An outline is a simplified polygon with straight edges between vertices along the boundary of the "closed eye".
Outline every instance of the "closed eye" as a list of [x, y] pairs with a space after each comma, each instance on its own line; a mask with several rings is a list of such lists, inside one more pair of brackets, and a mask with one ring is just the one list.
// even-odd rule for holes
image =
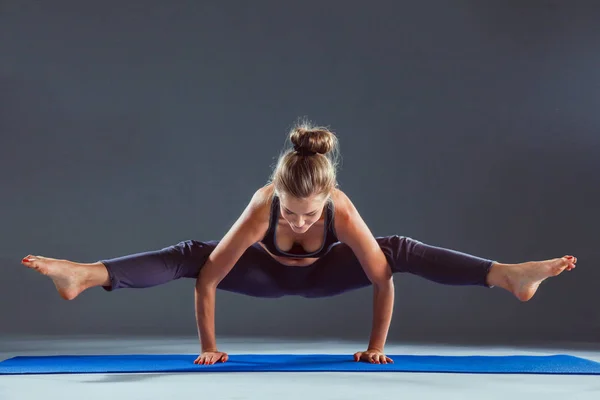
[[[284, 209], [284, 212], [289, 215], [295, 214], [294, 213], [287, 209]], [[317, 211], [313, 211], [313, 212], [306, 214], [304, 214], [308, 216], [312, 216], [316, 215]]]

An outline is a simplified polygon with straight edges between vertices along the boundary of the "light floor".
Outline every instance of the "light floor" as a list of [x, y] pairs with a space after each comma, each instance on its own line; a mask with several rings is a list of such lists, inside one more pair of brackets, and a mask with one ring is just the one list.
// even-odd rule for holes
[[[503, 399], [518, 400], [523, 399], [600, 400], [600, 376], [512, 375], [412, 373], [315, 373], [309, 372], [287, 373], [235, 373], [101, 374], [47, 375], [0, 376], [0, 400], [55, 399], [67, 400], [166, 399], [222, 400], [233, 399], [290, 400], [345, 399], [420, 399]], [[0, 339], [0, 361], [18, 355], [177, 353], [194, 353], [199, 348], [196, 338], [122, 338], [114, 337], [92, 338], [13, 338], [5, 337]], [[546, 355], [566, 353], [600, 362], [600, 351], [571, 347], [536, 348], [514, 347], [470, 347], [388, 344], [387, 354], [490, 355]], [[313, 341], [292, 341], [245, 339], [219, 339], [220, 347], [229, 353], [354, 353], [363, 347], [365, 343]]]

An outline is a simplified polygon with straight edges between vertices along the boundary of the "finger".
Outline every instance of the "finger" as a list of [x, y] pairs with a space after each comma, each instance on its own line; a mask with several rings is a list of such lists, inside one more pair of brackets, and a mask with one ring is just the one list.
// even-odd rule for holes
[[362, 355], [362, 353], [360, 352], [358, 352], [354, 354], [354, 359], [356, 362], [360, 361], [360, 359]]
[[389, 363], [393, 363], [393, 360], [390, 358], [386, 356], [386, 361]]
[[375, 354], [371, 354], [370, 359], [372, 363], [379, 363], [378, 360], [377, 355]]
[[379, 358], [379, 362], [383, 364], [387, 364], [386, 356], [384, 355], [380, 355]]
[[223, 354], [221, 358], [221, 362], [223, 362], [223, 363], [228, 361], [229, 357], [228, 359], [228, 354], [224, 353]]

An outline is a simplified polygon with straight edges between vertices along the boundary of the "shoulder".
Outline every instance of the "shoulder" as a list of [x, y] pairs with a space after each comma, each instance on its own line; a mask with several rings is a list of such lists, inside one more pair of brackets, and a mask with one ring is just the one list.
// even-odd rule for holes
[[336, 190], [332, 195], [332, 200], [334, 204], [335, 212], [335, 221], [334, 223], [336, 232], [340, 241], [348, 243], [355, 246], [360, 242], [371, 241], [372, 235], [364, 220], [351, 200], [350, 197], [340, 190]]
[[357, 224], [360, 224], [362, 220], [361, 217], [349, 196], [339, 189], [335, 189], [331, 196], [331, 200], [334, 206], [334, 228], [340, 241], [345, 242], [347, 241], [349, 235], [353, 237], [356, 232]]
[[354, 205], [349, 197], [341, 190], [336, 188], [331, 195], [331, 200], [334, 206], [335, 211], [335, 215], [336, 221], [343, 222], [347, 222], [352, 219], [357, 211]]
[[267, 185], [258, 189], [253, 193], [245, 208], [235, 223], [221, 242], [227, 242], [226, 239], [237, 238], [235, 243], [241, 242], [246, 246], [248, 241], [253, 243], [262, 239], [268, 228], [270, 217], [270, 211], [271, 199], [268, 195], [273, 193]]
[[246, 211], [250, 220], [256, 224], [269, 224], [271, 206], [273, 199], [274, 190], [272, 184], [268, 184], [257, 189], [253, 194], [250, 200]]
[[274, 188], [272, 184], [268, 184], [259, 188], [254, 192], [250, 201], [250, 206], [256, 211], [268, 209], [270, 208], [273, 199], [274, 193]]

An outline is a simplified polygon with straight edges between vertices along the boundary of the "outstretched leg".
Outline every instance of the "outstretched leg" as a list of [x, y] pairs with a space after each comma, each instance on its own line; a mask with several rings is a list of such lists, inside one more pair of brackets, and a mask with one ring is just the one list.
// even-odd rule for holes
[[[87, 264], [38, 256], [28, 256], [21, 262], [28, 267], [36, 270], [52, 279], [59, 293], [64, 299], [71, 300], [87, 289], [100, 286], [107, 291], [111, 291], [122, 288], [145, 288], [164, 284], [180, 278], [196, 278], [212, 251], [216, 248], [218, 241], [205, 241], [187, 240], [162, 249], [132, 254]], [[230, 272], [218, 285], [218, 289], [258, 297], [278, 297], [294, 293], [296, 280], [289, 278], [285, 270], [257, 244], [247, 249]]]
[[[393, 273], [409, 273], [420, 276], [428, 280], [449, 285], [471, 285], [488, 286], [487, 277], [494, 262], [490, 260], [444, 248], [431, 246], [410, 238], [395, 235], [375, 238], [384, 254]], [[324, 257], [308, 268], [311, 270], [302, 293], [305, 297], [325, 297], [368, 286], [371, 284], [364, 271], [362, 266], [350, 247], [344, 243], [336, 243]]]
[[457, 251], [429, 245], [410, 238], [394, 236], [377, 239], [390, 262], [394, 272], [408, 272], [442, 284], [459, 285], [477, 285], [489, 287], [500, 287], [510, 292], [521, 301], [526, 301], [532, 298], [541, 283], [547, 278], [558, 275], [565, 270], [575, 269], [576, 257], [568, 256], [540, 261], [535, 261], [516, 264], [505, 264], [471, 255]]
[[[549, 260], [516, 264], [505, 264], [450, 249], [430, 245], [411, 238], [394, 235], [376, 238], [384, 254], [393, 273], [410, 273], [438, 283], [449, 285], [464, 285], [488, 287], [500, 287], [510, 292], [522, 301], [529, 300], [535, 293], [541, 282], [549, 277], [558, 275], [564, 270], [575, 268], [576, 258], [568, 256]], [[371, 285], [361, 266], [349, 246], [339, 242], [333, 246], [328, 254], [311, 266], [311, 270], [302, 293], [305, 297], [321, 297], [330, 296]]]
[[189, 240], [159, 250], [149, 251], [103, 260], [93, 263], [78, 263], [71, 261], [30, 255], [21, 260], [24, 265], [50, 277], [53, 281], [61, 297], [68, 300], [72, 300], [85, 290], [90, 288], [99, 286], [109, 291], [121, 288], [142, 288], [156, 286], [184, 277], [196, 277], [209, 254], [216, 246], [216, 242], [201, 242]]

